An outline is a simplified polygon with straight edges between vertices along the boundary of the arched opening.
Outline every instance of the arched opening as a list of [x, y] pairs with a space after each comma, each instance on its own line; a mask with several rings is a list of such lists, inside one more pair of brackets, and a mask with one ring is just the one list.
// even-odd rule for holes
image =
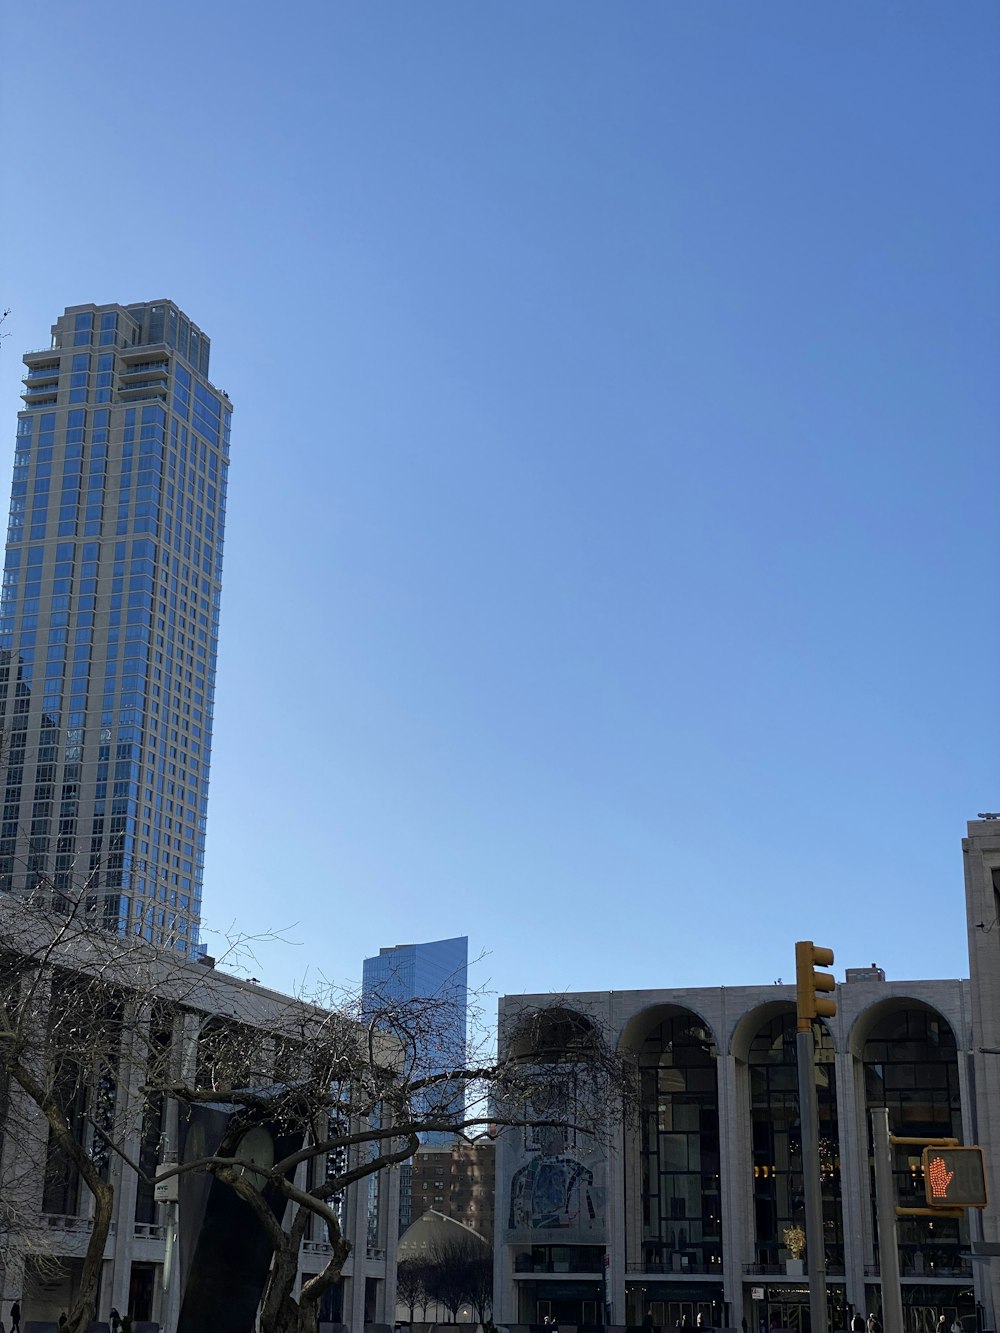
[[[750, 1043], [748, 1055], [751, 1115], [753, 1188], [755, 1219], [755, 1260], [767, 1271], [783, 1271], [790, 1256], [785, 1236], [786, 1229], [805, 1226], [805, 1211], [796, 1042], [796, 1011], [789, 1009], [760, 1024]], [[819, 1121], [819, 1140], [825, 1252], [829, 1272], [844, 1272], [843, 1226], [834, 1048], [829, 1031], [824, 1024], [817, 1024], [814, 1065]]]
[[560, 1060], [573, 1060], [586, 1057], [593, 1049], [598, 1036], [594, 1024], [587, 1016], [563, 1006], [555, 1006], [550, 1008], [520, 1013], [515, 1016], [508, 1044], [509, 1053], [516, 1059], [550, 1063]]
[[621, 1044], [635, 1059], [639, 1081], [640, 1129], [634, 1148], [627, 1148], [627, 1170], [631, 1179], [627, 1245], [626, 1321], [635, 1325], [651, 1322], [658, 1327], [691, 1326], [720, 1327], [726, 1323], [722, 1275], [722, 1242], [717, 1049], [711, 1025], [699, 1014], [677, 1004], [655, 1005], [634, 1016], [624, 1030]]
[[[865, 1016], [852, 1045], [861, 1052], [866, 1110], [887, 1108], [890, 1133], [902, 1137], [962, 1137], [958, 1051], [953, 1029], [940, 1013], [920, 1001], [899, 999], [884, 1003]], [[974, 1316], [974, 1305], [969, 1270], [960, 1252], [968, 1248], [967, 1221], [947, 1218], [901, 1217], [898, 1222], [899, 1261], [904, 1283], [904, 1315], [907, 1329], [914, 1333], [932, 1333], [942, 1312], [949, 1318]], [[900, 1145], [893, 1148], [893, 1174], [897, 1205], [905, 1207], [925, 1207], [925, 1195], [919, 1146]], [[953, 1285], [941, 1285], [940, 1278], [956, 1279]], [[873, 1227], [878, 1261], [877, 1227]]]
[[506, 1236], [517, 1284], [518, 1313], [522, 1323], [539, 1323], [548, 1317], [563, 1325], [601, 1324], [605, 1321], [604, 1258], [607, 1239], [607, 1186], [604, 1129], [615, 1084], [609, 1080], [602, 1033], [593, 1019], [559, 1004], [514, 1015], [505, 1045], [516, 1064], [511, 1085], [528, 1122], [506, 1131], [508, 1175], [496, 1184], [504, 1199]]
[[637, 1048], [640, 1084], [641, 1141], [640, 1154], [643, 1259], [646, 1271], [722, 1273], [718, 1084], [715, 1040], [708, 1026], [690, 1011], [679, 1011], [655, 1025]]

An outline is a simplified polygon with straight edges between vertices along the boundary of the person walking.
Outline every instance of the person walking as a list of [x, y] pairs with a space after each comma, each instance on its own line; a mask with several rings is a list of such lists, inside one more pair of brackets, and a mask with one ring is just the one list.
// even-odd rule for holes
[[12, 1333], [20, 1333], [20, 1324], [21, 1314], [19, 1301], [16, 1300], [12, 1305], [11, 1314], [11, 1327]]

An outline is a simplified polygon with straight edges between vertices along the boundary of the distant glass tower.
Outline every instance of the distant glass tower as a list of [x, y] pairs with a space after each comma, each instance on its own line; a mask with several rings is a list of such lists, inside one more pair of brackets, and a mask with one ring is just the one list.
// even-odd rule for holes
[[0, 890], [30, 895], [61, 911], [81, 911], [116, 933], [130, 932], [191, 957], [198, 954], [230, 430], [231, 403], [208, 379], [210, 340], [170, 301], [69, 307], [53, 326], [51, 347], [25, 354], [24, 410], [19, 414], [0, 621], [0, 724], [4, 742]]
[[[363, 960], [363, 1000], [369, 1008], [375, 1000], [445, 999], [448, 1003], [445, 1016], [420, 1054], [426, 1072], [433, 1073], [461, 1067], [465, 1059], [467, 1039], [467, 995], [468, 937], [458, 937], [450, 939], [382, 948], [377, 956]], [[422, 1141], [429, 1143], [449, 1143], [452, 1135], [434, 1132], [421, 1135]]]

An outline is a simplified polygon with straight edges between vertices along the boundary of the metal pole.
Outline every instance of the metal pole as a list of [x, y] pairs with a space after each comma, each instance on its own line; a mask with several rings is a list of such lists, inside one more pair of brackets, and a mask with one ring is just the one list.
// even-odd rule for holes
[[882, 1302], [882, 1320], [884, 1333], [903, 1333], [904, 1326], [898, 1255], [896, 1204], [892, 1169], [893, 1163], [887, 1108], [876, 1108], [871, 1111], [875, 1174], [876, 1201]]
[[820, 1173], [818, 1117], [814, 1059], [814, 1038], [810, 1024], [808, 1031], [798, 1031], [796, 1036], [805, 1210], [808, 1278], [809, 1284], [811, 1333], [827, 1333], [828, 1321], [825, 1244]]

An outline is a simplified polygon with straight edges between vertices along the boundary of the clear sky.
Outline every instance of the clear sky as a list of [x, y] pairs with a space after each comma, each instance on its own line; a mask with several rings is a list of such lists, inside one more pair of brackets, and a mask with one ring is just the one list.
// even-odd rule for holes
[[295, 944], [264, 948], [256, 975], [285, 988], [307, 976], [352, 981], [378, 946], [468, 933], [475, 977], [501, 992], [753, 983], [791, 977], [793, 940], [808, 936], [837, 949], [837, 968], [880, 962], [894, 978], [966, 973], [960, 838], [967, 818], [1000, 806], [997, 767], [1000, 282], [1000, 8], [991, 0], [716, 3], [712, 0], [565, 0], [123, 4], [54, 0], [5, 7], [0, 302], [13, 308], [0, 365], [0, 418], [12, 459], [22, 349], [47, 346], [51, 321], [69, 303], [175, 299], [213, 338], [212, 378], [236, 404], [204, 904], [209, 948], [232, 922], [251, 933], [286, 927]]

